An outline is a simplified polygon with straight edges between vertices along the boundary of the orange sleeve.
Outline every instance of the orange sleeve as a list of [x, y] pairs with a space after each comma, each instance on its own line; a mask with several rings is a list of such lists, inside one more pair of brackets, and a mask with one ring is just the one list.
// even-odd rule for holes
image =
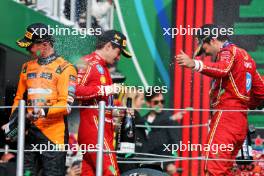
[[[46, 116], [51, 116], [59, 114], [66, 115], [71, 111], [66, 107], [70, 105], [73, 103], [75, 96], [76, 87], [77, 81], [77, 72], [74, 66], [72, 65], [71, 65], [66, 68], [65, 69], [61, 74], [57, 84], [58, 95], [58, 99], [57, 103], [53, 104], [52, 107], [49, 108]], [[55, 107], [58, 106], [58, 108]], [[59, 107], [64, 107], [62, 108]]]
[[16, 95], [14, 99], [14, 104], [13, 102], [11, 114], [13, 113], [16, 108], [19, 105], [19, 101], [23, 99], [23, 96], [27, 88], [26, 81], [26, 69], [27, 65], [25, 64], [23, 64], [22, 69], [22, 73], [21, 71], [18, 85]]

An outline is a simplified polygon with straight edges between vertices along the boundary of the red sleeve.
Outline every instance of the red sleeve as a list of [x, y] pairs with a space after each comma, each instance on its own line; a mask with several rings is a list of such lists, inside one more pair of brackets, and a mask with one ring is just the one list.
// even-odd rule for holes
[[100, 75], [94, 65], [87, 65], [86, 69], [85, 70], [81, 69], [78, 70], [78, 84], [76, 87], [76, 97], [79, 99], [87, 99], [99, 96], [101, 84], [100, 83]]
[[214, 63], [210, 62], [204, 62], [203, 64], [201, 73], [202, 73], [208, 76], [216, 78], [225, 77], [230, 71], [233, 65], [235, 53], [234, 54], [230, 51], [229, 50], [226, 50], [222, 51], [218, 54], [217, 59], [218, 61]]
[[253, 78], [252, 83], [252, 89], [251, 96], [249, 104], [249, 108], [251, 109], [255, 109], [260, 106], [263, 106], [264, 104], [264, 84], [263, 79], [259, 74], [257, 71], [256, 72]]
[[252, 91], [253, 95], [259, 99], [264, 100], [264, 82], [262, 78], [258, 72], [256, 71], [253, 77], [252, 84]]

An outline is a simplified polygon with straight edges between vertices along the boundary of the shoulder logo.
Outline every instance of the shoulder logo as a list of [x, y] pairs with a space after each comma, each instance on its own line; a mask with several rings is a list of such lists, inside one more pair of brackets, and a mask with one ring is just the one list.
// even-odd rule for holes
[[27, 71], [27, 65], [25, 65], [22, 70], [22, 73], [26, 73]]
[[252, 85], [252, 77], [250, 73], [246, 72], [246, 89], [248, 93], [251, 89]]
[[98, 71], [100, 74], [104, 74], [104, 70], [102, 66], [98, 64], [97, 63], [96, 67]]
[[62, 72], [62, 70], [60, 66], [56, 69], [56, 73], [61, 74]]

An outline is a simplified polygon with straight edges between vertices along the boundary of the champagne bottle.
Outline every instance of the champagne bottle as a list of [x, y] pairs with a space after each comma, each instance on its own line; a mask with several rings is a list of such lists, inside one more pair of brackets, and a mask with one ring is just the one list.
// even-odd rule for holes
[[121, 156], [129, 157], [132, 156], [133, 153], [135, 153], [135, 123], [134, 116], [132, 113], [132, 100], [131, 98], [127, 98], [127, 109], [121, 125], [120, 136], [120, 151], [122, 154]]
[[10, 121], [6, 124], [4, 125], [3, 129], [5, 133], [6, 138], [8, 138], [12, 140], [13, 141], [15, 141], [17, 139], [18, 127], [18, 108], [16, 108], [13, 113], [12, 113], [10, 117]]

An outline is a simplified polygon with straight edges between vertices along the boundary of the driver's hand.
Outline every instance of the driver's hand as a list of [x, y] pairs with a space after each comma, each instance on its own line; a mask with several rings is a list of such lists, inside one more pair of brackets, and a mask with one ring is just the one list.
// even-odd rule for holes
[[29, 120], [34, 121], [41, 117], [45, 117], [45, 112], [43, 108], [34, 108], [34, 110], [33, 111], [29, 111], [26, 116]]

